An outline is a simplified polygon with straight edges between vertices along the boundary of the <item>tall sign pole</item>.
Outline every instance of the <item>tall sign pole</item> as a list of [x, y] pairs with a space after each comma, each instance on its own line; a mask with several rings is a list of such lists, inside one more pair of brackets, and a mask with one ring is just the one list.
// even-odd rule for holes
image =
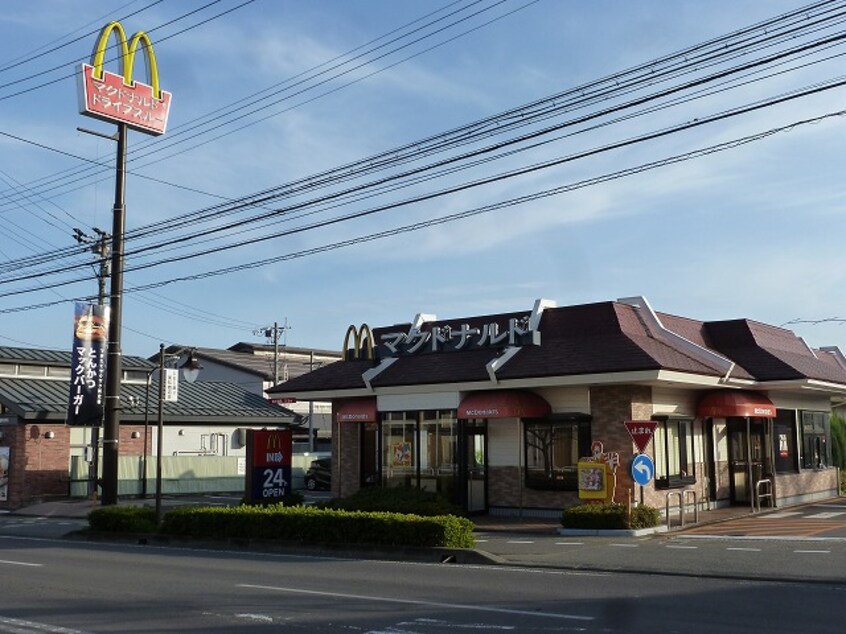
[[108, 345], [102, 467], [102, 505], [115, 505], [118, 500], [119, 431], [120, 419], [120, 393], [122, 370], [121, 334], [122, 322], [122, 299], [124, 262], [125, 200], [127, 126], [124, 122], [118, 125], [115, 196], [113, 215], [111, 266], [112, 272], [110, 292], [111, 315]]
[[[89, 64], [83, 64], [79, 76], [79, 105], [81, 114], [117, 124], [117, 150], [111, 257], [112, 271], [110, 294], [111, 315], [107, 357], [102, 466], [102, 505], [112, 505], [118, 502], [118, 470], [122, 358], [121, 343], [124, 258], [126, 159], [127, 153], [127, 137], [129, 128], [153, 135], [160, 135], [165, 132], [171, 101], [171, 94], [160, 89], [157, 64], [152, 42], [147, 34], [142, 31], [135, 33], [129, 41], [121, 24], [113, 20], [103, 28]], [[106, 71], [104, 65], [108, 44], [113, 34], [118, 42], [116, 47], [121, 73], [117, 74]], [[140, 46], [147, 58], [148, 83], [137, 82], [133, 76], [135, 56]]]

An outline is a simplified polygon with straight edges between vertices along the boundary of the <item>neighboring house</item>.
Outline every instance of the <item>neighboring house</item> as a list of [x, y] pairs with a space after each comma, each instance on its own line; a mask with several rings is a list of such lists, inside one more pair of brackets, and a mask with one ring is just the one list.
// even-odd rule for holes
[[[278, 348], [268, 345], [239, 342], [227, 349], [193, 348], [195, 356], [204, 367], [197, 381], [227, 381], [238, 385], [251, 392], [267, 398], [267, 390], [277, 384], [299, 376], [327, 364], [337, 361], [341, 358], [340, 352], [283, 346]], [[276, 401], [300, 416], [299, 429], [295, 429], [295, 450], [308, 450], [309, 430], [313, 434], [315, 451], [328, 451], [331, 437], [331, 404], [327, 402], [297, 402], [291, 398]], [[184, 362], [184, 355], [178, 363]], [[159, 356], [154, 354], [151, 361]]]
[[[348, 329], [345, 359], [268, 389], [271, 398], [331, 400], [333, 409], [333, 495], [345, 497], [365, 486], [411, 486], [441, 492], [471, 512], [555, 514], [585, 499], [635, 500], [664, 509], [666, 502], [694, 498], [703, 506], [793, 504], [839, 494], [838, 472], [830, 463], [830, 411], [846, 397], [846, 360], [838, 348], [813, 349], [789, 330], [744, 319], [707, 322], [655, 312], [643, 297], [563, 307], [539, 299], [531, 310], [443, 320], [420, 314], [413, 322], [371, 329], [366, 326]], [[645, 442], [642, 453], [635, 448], [635, 434]]]
[[[89, 492], [89, 466], [94, 456], [92, 449], [92, 427], [68, 427], [65, 423], [69, 399], [71, 352], [0, 347], [0, 508], [16, 508], [36, 499], [69, 495], [84, 496]], [[299, 417], [286, 408], [274, 404], [234, 383], [180, 381], [178, 402], [163, 402], [163, 427], [162, 454], [167, 457], [166, 491], [191, 490], [202, 475], [217, 479], [213, 486], [219, 490], [243, 490], [243, 473], [239, 474], [239, 457], [243, 462], [246, 428], [291, 428]], [[119, 444], [119, 495], [138, 494], [153, 491], [154, 465], [151, 456], [157, 455], [158, 390], [157, 365], [139, 357], [123, 356]], [[198, 457], [219, 459], [195, 462]]]

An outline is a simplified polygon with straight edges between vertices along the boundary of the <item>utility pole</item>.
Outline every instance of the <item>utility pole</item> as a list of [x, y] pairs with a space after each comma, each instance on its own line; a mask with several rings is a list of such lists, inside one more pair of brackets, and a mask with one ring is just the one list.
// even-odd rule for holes
[[[98, 237], [91, 237], [79, 228], [74, 228], [74, 237], [79, 244], [91, 245], [90, 250], [96, 257], [94, 268], [98, 283], [98, 306], [105, 306], [106, 280], [111, 275], [110, 248], [111, 234], [94, 226], [93, 230]], [[99, 435], [101, 422], [99, 426], [91, 428], [91, 459], [89, 463], [89, 476], [88, 493], [89, 499], [96, 500], [97, 496], [97, 485], [99, 470]]]
[[[256, 335], [262, 335], [271, 340], [274, 346], [273, 381], [276, 386], [280, 381], [279, 372], [279, 348], [280, 334], [283, 338], [282, 348], [286, 347], [286, 333], [290, 328], [287, 323], [287, 318], [285, 318], [285, 323], [281, 326], [276, 322], [271, 326], [260, 328], [252, 332]], [[285, 372], [285, 380], [287, 380], [287, 372]]]

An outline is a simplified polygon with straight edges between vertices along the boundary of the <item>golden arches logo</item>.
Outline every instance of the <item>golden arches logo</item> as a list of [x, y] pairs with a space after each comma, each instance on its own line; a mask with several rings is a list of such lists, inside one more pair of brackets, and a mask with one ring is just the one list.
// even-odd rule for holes
[[266, 442], [266, 451], [271, 452], [269, 451], [279, 450], [283, 449], [283, 438], [281, 434], [272, 432], [268, 434]]
[[[171, 98], [171, 94], [160, 89], [157, 60], [150, 37], [143, 31], [136, 32], [129, 41], [121, 23], [113, 20], [103, 28], [92, 55], [90, 64], [83, 64], [80, 87], [80, 112], [86, 115], [128, 126], [149, 134], [159, 135], [165, 132]], [[120, 75], [104, 70], [106, 55], [113, 33], [117, 42]], [[134, 80], [135, 59], [140, 46], [147, 60], [148, 84]]]
[[92, 55], [92, 65], [94, 69], [94, 76], [98, 79], [102, 79], [104, 60], [109, 40], [113, 32], [117, 33], [117, 38], [120, 49], [119, 61], [121, 67], [124, 84], [128, 86], [134, 85], [134, 63], [139, 44], [143, 46], [146, 55], [148, 68], [148, 82], [153, 90], [153, 97], [161, 100], [157, 62], [151, 39], [145, 32], [141, 31], [134, 34], [129, 44], [125, 32], [120, 22], [114, 21], [104, 27], [97, 44]]
[[374, 344], [372, 331], [367, 324], [363, 324], [357, 329], [354, 325], [350, 325], [347, 330], [344, 341], [343, 354], [345, 360], [374, 359]]

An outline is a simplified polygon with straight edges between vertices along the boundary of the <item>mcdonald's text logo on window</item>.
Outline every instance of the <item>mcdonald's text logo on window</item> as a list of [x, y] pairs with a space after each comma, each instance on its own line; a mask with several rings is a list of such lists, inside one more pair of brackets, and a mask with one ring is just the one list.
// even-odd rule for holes
[[[171, 93], [161, 90], [156, 59], [151, 39], [144, 31], [138, 31], [128, 42], [124, 29], [119, 22], [113, 21], [103, 28], [89, 64], [83, 64], [79, 80], [80, 113], [109, 122], [125, 124], [133, 129], [153, 135], [160, 135], [165, 133], [171, 101]], [[116, 52], [109, 55], [118, 60], [121, 73], [116, 74], [103, 69], [109, 41], [114, 32], [117, 40]], [[148, 84], [134, 80], [135, 59], [140, 46], [145, 54], [148, 74]]]
[[348, 361], [364, 359], [373, 360], [374, 356], [373, 334], [370, 328], [367, 324], [362, 324], [357, 330], [354, 325], [350, 325], [346, 332], [343, 351], [344, 359]]

